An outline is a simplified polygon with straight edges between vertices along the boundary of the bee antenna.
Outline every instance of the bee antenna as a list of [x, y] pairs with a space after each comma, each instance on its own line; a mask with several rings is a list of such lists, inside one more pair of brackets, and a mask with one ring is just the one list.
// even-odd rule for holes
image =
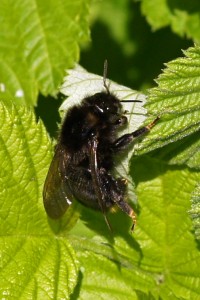
[[125, 102], [123, 103], [130, 102], [140, 102], [141, 103], [143, 101], [139, 100], [120, 100], [120, 102]]
[[104, 61], [103, 79], [103, 84], [105, 88], [107, 93], [110, 94], [109, 88], [106, 81], [107, 77], [108, 64], [107, 59]]

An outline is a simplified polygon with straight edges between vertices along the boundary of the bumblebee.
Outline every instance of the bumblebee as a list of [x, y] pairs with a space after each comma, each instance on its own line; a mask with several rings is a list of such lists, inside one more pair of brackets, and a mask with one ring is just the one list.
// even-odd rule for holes
[[124, 113], [121, 101], [113, 94], [109, 92], [104, 75], [104, 86], [107, 90], [84, 98], [81, 103], [70, 108], [66, 114], [60, 132], [53, 159], [50, 166], [44, 186], [43, 194], [44, 206], [47, 213], [50, 218], [56, 219], [61, 217], [75, 199], [90, 208], [102, 211], [108, 226], [111, 227], [107, 218], [106, 213], [112, 206], [116, 205], [131, 218], [133, 223], [132, 231], [136, 223], [136, 217], [134, 212], [130, 205], [125, 201], [127, 189], [125, 178], [116, 178], [112, 175], [114, 167], [115, 155], [120, 152], [125, 150], [129, 145], [134, 143], [135, 139], [150, 131], [160, 117], [157, 117], [152, 123], [133, 132], [117, 137], [119, 129], [127, 124], [127, 119]]

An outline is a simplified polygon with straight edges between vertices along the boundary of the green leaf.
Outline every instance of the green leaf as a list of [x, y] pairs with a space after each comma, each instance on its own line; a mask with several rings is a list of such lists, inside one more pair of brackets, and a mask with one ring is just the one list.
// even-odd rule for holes
[[89, 0], [83, 1], [82, 0], [72, 1], [67, 0], [49, 1], [45, 0], [41, 1], [28, 0], [24, 1], [19, 0], [13, 1], [0, 1], [0, 30], [1, 34], [0, 43], [0, 91], [1, 99], [11, 99], [15, 98], [17, 102], [24, 102], [35, 105], [39, 91], [44, 95], [57, 93], [58, 87], [61, 83], [64, 73], [66, 67], [72, 66], [73, 62], [77, 60], [79, 55], [78, 45], [88, 39], [88, 28], [87, 21]]
[[[149, 0], [151, 1], [142, 0], [141, 3], [141, 5], [142, 13], [146, 16], [147, 20], [153, 28], [154, 29], [158, 29], [162, 27], [166, 26], [170, 24], [170, 11], [165, 0]], [[159, 7], [159, 12], [158, 14], [158, 10], [155, 9], [155, 7]]]
[[196, 237], [199, 241], [200, 239], [200, 184], [198, 184], [198, 185], [194, 191], [192, 195], [192, 207], [189, 212], [193, 221], [194, 228]]
[[[190, 160], [190, 164], [194, 166], [194, 162], [196, 161], [196, 166], [199, 165], [199, 150], [198, 152], [199, 144], [198, 134], [200, 129], [200, 88], [199, 90], [200, 82], [200, 47], [197, 46], [189, 49], [185, 53], [186, 57], [177, 59], [168, 63], [167, 67], [162, 75], [160, 75], [157, 81], [158, 87], [151, 89], [149, 93], [149, 98], [146, 107], [150, 115], [159, 115], [161, 118], [157, 125], [152, 129], [151, 134], [144, 138], [141, 144], [141, 149], [140, 153], [145, 152], [147, 147], [152, 150], [182, 139], [193, 136], [193, 143], [190, 142], [185, 152], [180, 155], [185, 156], [180, 158], [184, 161]], [[190, 158], [191, 154], [195, 160], [192, 164]], [[192, 135], [196, 133], [196, 136]]]
[[157, 156], [160, 159], [168, 162], [168, 164], [173, 165], [184, 165], [184, 164], [191, 168], [199, 170], [200, 168], [200, 150], [199, 152], [200, 147], [199, 130], [198, 132], [182, 138], [182, 139], [168, 145], [157, 150], [155, 155], [154, 151], [152, 154]]
[[0, 113], [1, 117], [0, 124], [1, 129], [0, 136], [0, 159], [1, 163], [0, 176], [0, 253], [1, 260], [0, 269], [1, 284], [0, 287], [0, 299], [68, 299], [73, 290], [77, 277], [77, 263], [74, 252], [67, 240], [61, 236], [59, 237], [55, 235], [48, 224], [42, 201], [42, 192], [44, 177], [46, 174], [49, 161], [52, 155], [50, 149], [51, 145], [41, 121], [37, 125], [32, 111], [23, 106], [14, 105], [11, 103], [0, 102]]
[[190, 38], [196, 41], [200, 41], [200, 33], [199, 28], [200, 16], [199, 11], [200, 13], [200, 5], [198, 0], [184, 1], [175, 0], [171, 1], [161, 0], [142, 0], [142, 11], [145, 16], [150, 24], [154, 29], [158, 29], [162, 27], [170, 25], [173, 31], [181, 36], [185, 35]]
[[166, 166], [156, 159], [143, 158], [139, 159], [133, 164], [138, 183], [138, 196], [142, 208], [138, 222], [141, 226], [137, 232], [138, 236], [137, 240], [141, 247], [144, 258], [141, 267], [148, 271], [152, 272], [160, 273], [161, 277], [160, 286], [160, 294], [162, 299], [169, 299], [170, 293], [174, 294], [178, 299], [198, 299], [200, 293], [199, 288], [198, 266], [200, 262], [200, 254], [198, 248], [191, 230], [192, 226], [191, 221], [188, 215], [188, 210], [190, 206], [190, 198], [193, 190], [200, 177], [200, 172], [192, 172], [187, 169], [171, 167]]

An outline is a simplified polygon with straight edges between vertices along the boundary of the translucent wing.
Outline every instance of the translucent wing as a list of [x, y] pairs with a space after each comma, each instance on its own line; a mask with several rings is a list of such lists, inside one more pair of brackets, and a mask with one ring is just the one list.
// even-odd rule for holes
[[58, 145], [49, 169], [44, 186], [43, 195], [44, 206], [48, 216], [54, 219], [60, 218], [65, 212], [71, 204], [74, 198], [70, 190], [67, 179], [67, 167], [69, 163], [70, 158], [65, 149]]

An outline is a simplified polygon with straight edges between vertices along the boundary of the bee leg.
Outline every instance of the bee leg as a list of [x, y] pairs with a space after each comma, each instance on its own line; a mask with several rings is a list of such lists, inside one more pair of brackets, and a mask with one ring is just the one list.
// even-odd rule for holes
[[144, 135], [146, 133], [150, 131], [151, 129], [157, 122], [160, 118], [161, 117], [157, 117], [154, 121], [147, 125], [141, 128], [140, 128], [133, 132], [128, 134], [126, 134], [122, 136], [115, 141], [112, 146], [113, 151], [116, 152], [120, 151], [127, 148], [127, 147], [134, 139]]
[[92, 140], [89, 142], [90, 148], [90, 158], [89, 162], [90, 166], [92, 181], [94, 189], [94, 193], [95, 193], [97, 198], [99, 207], [101, 210], [104, 216], [105, 221], [107, 225], [111, 232], [112, 232], [112, 228], [110, 223], [107, 217], [106, 212], [106, 196], [105, 192], [104, 183], [102, 186], [102, 175], [104, 179], [104, 177], [103, 173], [105, 173], [105, 170], [102, 168], [99, 169], [97, 159], [97, 151], [98, 141], [97, 136], [94, 136]]
[[127, 186], [127, 180], [123, 178], [119, 178], [115, 181], [116, 185], [116, 189], [117, 193], [116, 192], [113, 198], [114, 203], [125, 213], [131, 218], [133, 223], [131, 229], [131, 231], [132, 233], [136, 224], [136, 215], [133, 209], [132, 208], [124, 199], [125, 194]]
[[136, 224], [136, 215], [134, 211], [128, 203], [124, 200], [127, 184], [127, 180], [123, 178], [118, 178], [116, 181], [113, 176], [109, 174], [104, 174], [102, 178], [102, 182], [106, 183], [104, 184], [105, 188], [107, 185], [107, 195], [109, 195], [111, 205], [115, 204], [125, 213], [132, 219], [133, 224], [131, 228], [131, 231], [133, 231]]
[[123, 211], [130, 216], [133, 221], [133, 226], [132, 224], [131, 230], [133, 231], [134, 227], [136, 223], [136, 217], [134, 212], [132, 208], [124, 201], [125, 189], [125, 183], [121, 178], [116, 180], [112, 175], [108, 174], [104, 168], [98, 168], [97, 157], [97, 148], [98, 142], [97, 137], [94, 137], [90, 143], [91, 148], [90, 161], [90, 165], [92, 180], [94, 188], [94, 191], [98, 200], [99, 206], [103, 213], [106, 222], [108, 227], [112, 231], [111, 226], [106, 215], [106, 207], [113, 205], [111, 204], [116, 204]]
[[131, 232], [133, 232], [136, 225], [136, 215], [134, 211], [128, 203], [123, 200], [119, 200], [121, 201], [115, 201], [115, 202], [120, 209], [124, 212], [131, 218], [133, 223], [131, 227]]
[[125, 194], [127, 187], [127, 179], [120, 177], [121, 178], [117, 178], [116, 183], [119, 188], [123, 194]]

